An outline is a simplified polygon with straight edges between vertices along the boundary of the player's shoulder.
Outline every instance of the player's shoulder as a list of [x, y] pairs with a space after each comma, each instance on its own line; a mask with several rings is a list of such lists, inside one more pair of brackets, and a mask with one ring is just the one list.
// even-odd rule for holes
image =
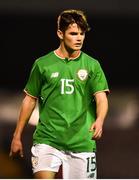
[[53, 58], [54, 54], [54, 52], [52, 51], [48, 53], [38, 58], [37, 58], [35, 62], [36, 62], [36, 64], [40, 65], [45, 63], [51, 59]]
[[98, 64], [99, 62], [97, 59], [87, 53], [83, 52], [82, 51], [82, 56], [85, 61], [89, 61], [87, 62], [93, 64], [91, 63], [95, 64]]

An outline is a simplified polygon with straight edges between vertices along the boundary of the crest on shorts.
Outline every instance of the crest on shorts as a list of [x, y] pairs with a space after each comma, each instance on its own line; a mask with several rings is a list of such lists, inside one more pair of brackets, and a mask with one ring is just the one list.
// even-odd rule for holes
[[82, 81], [86, 80], [88, 76], [88, 73], [86, 69], [81, 69], [79, 70], [78, 70], [77, 74], [78, 78]]
[[35, 167], [38, 163], [38, 157], [33, 156], [31, 159], [32, 163], [32, 166]]

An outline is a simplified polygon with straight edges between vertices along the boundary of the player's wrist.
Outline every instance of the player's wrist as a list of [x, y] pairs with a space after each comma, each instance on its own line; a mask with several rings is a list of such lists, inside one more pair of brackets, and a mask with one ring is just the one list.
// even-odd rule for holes
[[13, 137], [15, 140], [20, 140], [21, 138], [21, 134], [19, 133], [15, 133], [14, 132]]

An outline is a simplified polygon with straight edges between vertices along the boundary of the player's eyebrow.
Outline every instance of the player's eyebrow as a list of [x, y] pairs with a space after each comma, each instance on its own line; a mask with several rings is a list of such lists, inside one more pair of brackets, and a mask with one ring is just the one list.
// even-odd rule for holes
[[78, 32], [70, 32], [71, 35], [75, 35], [79, 33]]
[[[71, 35], [77, 35], [78, 33], [79, 32], [70, 32]], [[79, 34], [83, 35], [84, 33], [85, 32], [80, 32]]]

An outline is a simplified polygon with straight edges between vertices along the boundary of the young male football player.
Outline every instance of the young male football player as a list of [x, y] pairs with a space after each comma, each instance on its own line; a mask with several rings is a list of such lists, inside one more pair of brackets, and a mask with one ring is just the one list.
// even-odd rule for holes
[[104, 120], [108, 110], [107, 92], [109, 92], [106, 78], [102, 69], [98, 61], [92, 57], [81, 51], [85, 37], [86, 32], [90, 30], [86, 17], [82, 11], [70, 9], [72, 10], [65, 10], [59, 15], [57, 23], [57, 34], [60, 40], [60, 45], [57, 49], [38, 59], [34, 62], [29, 78], [24, 90], [25, 92], [25, 97], [23, 101], [20, 114], [11, 144], [11, 149], [10, 156], [18, 153], [23, 157], [23, 149], [21, 139], [22, 132], [30, 117], [38, 99], [39, 107], [39, 121], [33, 136], [32, 157], [32, 165], [34, 176], [39, 179], [41, 178], [50, 179], [55, 178], [56, 172], [58, 172], [60, 166], [62, 165], [63, 178], [71, 179], [90, 178], [96, 178], [96, 139], [99, 139], [102, 135]]

